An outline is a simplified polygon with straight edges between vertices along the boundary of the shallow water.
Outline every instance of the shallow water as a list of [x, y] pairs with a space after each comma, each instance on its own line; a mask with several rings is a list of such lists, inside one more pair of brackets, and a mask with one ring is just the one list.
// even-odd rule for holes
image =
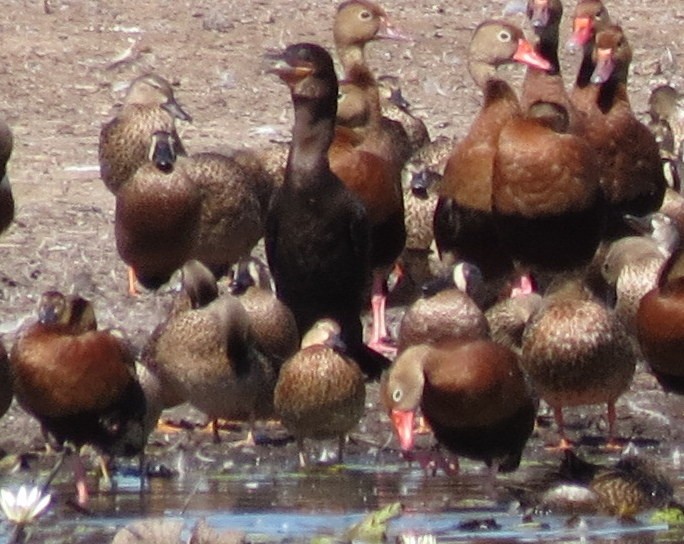
[[[189, 465], [193, 469], [182, 471], [172, 479], [153, 478], [146, 493], [140, 494], [138, 478], [117, 476], [117, 490], [96, 492], [91, 499], [92, 516], [81, 515], [62, 503], [73, 491], [66, 475], [53, 489], [56, 505], [34, 527], [29, 542], [109, 542], [117, 530], [138, 519], [183, 519], [187, 535], [196, 521], [204, 517], [213, 529], [244, 532], [249, 541], [270, 542], [307, 542], [316, 537], [332, 537], [343, 541], [346, 530], [366, 513], [400, 501], [404, 508], [400, 516], [389, 523], [388, 538], [391, 543], [402, 534], [418, 535], [433, 534], [441, 542], [521, 543], [526, 542], [546, 542], [639, 543], [684, 541], [684, 532], [667, 532], [667, 526], [649, 523], [650, 513], [641, 514], [637, 524], [624, 524], [610, 517], [594, 515], [575, 519], [567, 515], [533, 515], [531, 523], [524, 523], [519, 504], [510, 490], [521, 486], [553, 467], [549, 464], [531, 462], [511, 476], [500, 475], [493, 487], [487, 473], [476, 463], [462, 462], [462, 475], [454, 478], [445, 475], [427, 476], [418, 466], [410, 466], [393, 455], [388, 458], [364, 456], [350, 459], [345, 467], [335, 466], [295, 470], [277, 463], [225, 464], [217, 468], [207, 456], [202, 468], [180, 459], [176, 466]], [[0, 528], [0, 543], [8, 540], [8, 526], [3, 524]], [[465, 524], [476, 519], [481, 523]]]

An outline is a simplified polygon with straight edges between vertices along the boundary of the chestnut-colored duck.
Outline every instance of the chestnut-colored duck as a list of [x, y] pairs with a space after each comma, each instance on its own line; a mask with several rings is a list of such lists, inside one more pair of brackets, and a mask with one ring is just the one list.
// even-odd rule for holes
[[175, 128], [175, 119], [191, 121], [191, 118], [175, 99], [172, 86], [167, 80], [156, 74], [150, 73], [138, 77], [130, 84], [123, 106], [116, 116], [102, 127], [100, 134], [99, 149], [100, 175], [106, 186], [115, 195], [123, 183], [135, 173], [138, 168], [148, 160], [149, 145], [150, 139], [156, 131], [168, 132], [172, 137], [178, 154], [186, 154]]
[[531, 270], [539, 283], [544, 283], [543, 273], [554, 275], [559, 272], [580, 273], [593, 257], [603, 234], [605, 207], [600, 184], [600, 173], [596, 156], [584, 137], [569, 131], [569, 113], [562, 105], [552, 102], [538, 102], [531, 105], [526, 115], [515, 115], [500, 131], [492, 175], [492, 207], [500, 238], [515, 262]]
[[238, 299], [228, 294], [212, 297], [212, 293], [217, 293], [216, 280], [199, 261], [191, 261], [183, 267], [183, 295], [190, 303], [190, 307], [173, 311], [159, 331], [154, 334], [155, 343], [148, 350], [153, 362], [150, 366], [159, 376], [163, 387], [169, 386], [171, 391], [201, 410], [213, 421], [219, 418], [249, 421], [270, 417], [273, 413], [272, 395], [276, 377], [276, 370], [271, 360], [259, 350], [247, 312]]
[[198, 187], [183, 169], [176, 167], [175, 137], [170, 132], [154, 132], [148, 144], [149, 160], [120, 185], [116, 194], [115, 227], [116, 244], [120, 256], [129, 266], [129, 293], [135, 293], [135, 278], [146, 288], [157, 288], [168, 281], [172, 273], [183, 265], [191, 256], [196, 247], [199, 233], [203, 197]]
[[13, 390], [11, 374], [8, 355], [4, 346], [0, 341], [0, 419], [6, 413], [10, 406], [13, 398]]
[[637, 335], [642, 352], [651, 370], [665, 390], [684, 395], [684, 367], [681, 356], [684, 345], [684, 251], [680, 246], [670, 257], [661, 272], [656, 287], [645, 295], [641, 300], [636, 316]]
[[247, 257], [240, 260], [236, 266], [229, 286], [231, 294], [238, 297], [248, 314], [251, 328], [262, 352], [268, 355], [278, 370], [283, 362], [294, 354], [299, 349], [300, 339], [296, 322], [291, 310], [276, 297], [273, 289], [271, 276], [265, 263], [256, 257]]
[[552, 407], [561, 438], [560, 449], [569, 448], [569, 443], [565, 434], [562, 409], [571, 406], [606, 403], [608, 407], [608, 444], [612, 445], [615, 435], [615, 403], [630, 385], [635, 370], [636, 358], [629, 337], [624, 327], [611, 310], [592, 296], [584, 284], [578, 280], [568, 280], [545, 295], [541, 308], [532, 318], [523, 335], [521, 365], [536, 392]]
[[487, 337], [489, 332], [487, 321], [477, 304], [468, 293], [468, 289], [473, 283], [477, 283], [478, 279], [469, 279], [468, 275], [477, 273], [469, 263], [458, 263], [444, 281], [439, 281], [440, 285], [435, 292], [426, 293], [425, 297], [417, 300], [407, 309], [401, 321], [398, 336], [398, 353], [402, 352], [412, 345], [421, 344], [435, 344], [447, 339], [460, 338], [474, 339]]
[[[596, 33], [590, 64], [586, 69], [583, 62], [576, 84], [578, 91], [572, 94], [574, 105], [586, 114], [586, 139], [598, 155], [601, 169], [602, 187], [608, 206], [608, 214], [605, 238], [611, 240], [629, 233], [621, 217], [626, 213], [639, 216], [657, 210], [662, 203], [666, 186], [657, 143], [648, 128], [637, 120], [631, 108], [627, 92], [627, 78], [632, 52], [624, 32], [618, 25], [608, 25]], [[587, 75], [590, 67], [594, 70]]]
[[13, 138], [11, 130], [4, 120], [0, 119], [0, 234], [8, 228], [14, 217], [15, 204], [9, 178], [7, 174], [7, 164], [10, 158], [13, 147]]
[[495, 470], [506, 472], [515, 470], [519, 465], [523, 449], [533, 429], [537, 405], [531, 396], [515, 355], [512, 351], [487, 339], [449, 339], [432, 345], [422, 344], [409, 347], [395, 361], [381, 383], [381, 397], [389, 413], [402, 449], [408, 453], [414, 446], [414, 415], [419, 406], [438, 442], [454, 453], [482, 461]]
[[[133, 356], [127, 344], [118, 336], [104, 330], [98, 330], [92, 305], [81, 297], [64, 295], [55, 291], [47, 291], [41, 297], [38, 309], [38, 321], [28, 325], [19, 332], [11, 352], [10, 361], [16, 397], [20, 405], [40, 422], [42, 426], [61, 444], [68, 441], [78, 448], [89, 443], [107, 454], [130, 456], [142, 453], [149, 430], [144, 425], [146, 406], [144, 394], [136, 378]], [[77, 454], [74, 467], [79, 505], [84, 506], [88, 498], [83, 467]]]
[[318, 319], [330, 317], [340, 324], [344, 341], [349, 351], [367, 375], [377, 377], [390, 362], [363, 345], [360, 314], [364, 305], [364, 295], [370, 276], [370, 228], [367, 211], [361, 201], [330, 169], [328, 150], [333, 140], [337, 105], [337, 80], [330, 55], [322, 48], [313, 44], [296, 44], [288, 47], [280, 56], [271, 71], [279, 76], [290, 88], [295, 114], [293, 134], [284, 184], [276, 190], [268, 215], [265, 242], [268, 262], [276, 287], [277, 296], [293, 311], [299, 332], [309, 330]]
[[305, 467], [304, 438], [321, 439], [338, 438], [338, 462], [343, 462], [343, 449], [347, 433], [357, 425], [364, 413], [365, 405], [365, 378], [358, 365], [345, 351], [345, 346], [341, 338], [339, 324], [329, 319], [324, 319], [317, 322], [303, 337], [300, 350], [285, 362], [280, 372], [274, 394], [274, 404], [283, 424], [296, 438], [299, 451], [300, 466]]
[[491, 216], [492, 174], [499, 135], [501, 130], [512, 117], [521, 112], [517, 97], [507, 82], [497, 77], [496, 68], [503, 63], [519, 62], [536, 65], [543, 69], [549, 69], [549, 63], [534, 52], [530, 43], [525, 40], [519, 28], [502, 21], [489, 20], [479, 25], [474, 33], [469, 46], [468, 66], [471, 76], [484, 93], [484, 104], [466, 136], [457, 144], [448, 160], [440, 188], [440, 199], [435, 214], [434, 223], [435, 237], [440, 254], [455, 253], [458, 259], [470, 261], [480, 268], [486, 282], [506, 276], [512, 269], [512, 263], [505, 248], [501, 243]]
[[[360, 197], [367, 209], [371, 228], [371, 264], [373, 271], [371, 300], [372, 306], [372, 328], [369, 345], [380, 352], [394, 352], [394, 347], [389, 341], [385, 318], [385, 309], [387, 289], [386, 279], [392, 266], [403, 250], [406, 238], [403, 197], [401, 189], [401, 171], [411, 152], [410, 142], [401, 124], [384, 117], [381, 110], [379, 87], [365, 60], [365, 45], [374, 39], [404, 37], [391, 24], [384, 10], [376, 4], [365, 0], [349, 0], [339, 6], [334, 20], [333, 31], [336, 49], [344, 70], [344, 81], [340, 86], [341, 97], [337, 112], [338, 133], [329, 151], [331, 170]], [[358, 139], [352, 146], [348, 137], [343, 137], [340, 126], [351, 128]]]

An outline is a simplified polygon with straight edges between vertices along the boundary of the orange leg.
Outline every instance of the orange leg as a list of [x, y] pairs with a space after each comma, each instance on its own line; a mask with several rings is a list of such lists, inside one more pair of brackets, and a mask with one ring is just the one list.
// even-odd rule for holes
[[86, 472], [80, 456], [78, 452], [74, 452], [72, 455], [72, 468], [74, 475], [77, 494], [77, 505], [80, 507], [86, 507], [89, 497], [86, 480]]
[[562, 412], [562, 407], [553, 408], [554, 414], [554, 418], [558, 427], [558, 431], [560, 436], [560, 440], [557, 446], [547, 447], [546, 449], [553, 451], [562, 451], [572, 449], [572, 442], [568, 440], [565, 434], [564, 424], [564, 420]]

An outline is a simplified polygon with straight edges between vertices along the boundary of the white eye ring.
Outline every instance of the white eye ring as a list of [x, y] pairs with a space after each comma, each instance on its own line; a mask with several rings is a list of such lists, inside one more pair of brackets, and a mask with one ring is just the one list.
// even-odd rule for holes
[[400, 389], [395, 389], [392, 393], [392, 399], [395, 403], [400, 401], [403, 395], [402, 390]]
[[359, 12], [359, 17], [364, 20], [367, 20], [371, 18], [372, 16], [371, 12], [367, 10], [366, 10]]
[[512, 37], [510, 32], [505, 30], [501, 30], [498, 35], [498, 39], [503, 42], [510, 42]]

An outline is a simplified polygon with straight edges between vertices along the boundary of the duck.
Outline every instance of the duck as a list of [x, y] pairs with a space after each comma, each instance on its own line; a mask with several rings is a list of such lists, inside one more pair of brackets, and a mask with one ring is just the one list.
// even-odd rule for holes
[[608, 206], [605, 239], [609, 241], [630, 233], [622, 218], [625, 213], [640, 216], [658, 210], [662, 203], [667, 184], [663, 173], [658, 146], [653, 136], [646, 126], [637, 120], [631, 108], [627, 91], [627, 76], [632, 57], [632, 51], [624, 32], [619, 25], [609, 24], [595, 34], [589, 67], [594, 69], [585, 83], [586, 75], [583, 62], [575, 87], [581, 92], [572, 94], [573, 102], [578, 109], [586, 114], [586, 139], [598, 155], [602, 178], [601, 184]]
[[[10, 367], [16, 399], [21, 407], [38, 420], [43, 428], [61, 444], [68, 442], [78, 448], [88, 443], [111, 457], [142, 455], [150, 429], [145, 429], [146, 402], [144, 393], [136, 377], [134, 357], [128, 344], [120, 335], [108, 330], [98, 330], [92, 303], [77, 295], [67, 295], [55, 290], [44, 292], [40, 298], [37, 321], [28, 324], [20, 329], [10, 353]], [[85, 506], [89, 497], [85, 479], [85, 470], [77, 453], [74, 457], [74, 473], [76, 481], [78, 505]]]
[[518, 359], [512, 351], [486, 338], [451, 338], [432, 344], [419, 344], [411, 346], [399, 355], [381, 382], [381, 398], [387, 410], [403, 452], [411, 452], [414, 444], [414, 414], [419, 407], [439, 443], [455, 454], [484, 462], [494, 472], [510, 472], [518, 468], [525, 445], [533, 430], [537, 407], [518, 365]]
[[607, 447], [615, 449], [615, 424], [616, 420], [615, 403], [630, 385], [635, 371], [636, 356], [627, 331], [611, 310], [602, 302], [595, 298], [581, 279], [560, 279], [559, 285], [552, 285], [544, 296], [541, 307], [532, 317], [523, 334], [520, 363], [534, 390], [553, 410], [560, 438], [557, 448], [566, 449], [572, 447], [564, 430], [563, 408], [591, 404], [606, 404], [608, 408], [608, 428]]
[[12, 402], [14, 396], [8, 354], [3, 344], [0, 341], [0, 418], [2, 418], [9, 408]]
[[342, 338], [353, 357], [368, 376], [377, 378], [390, 361], [365, 346], [360, 318], [371, 273], [370, 250], [370, 224], [367, 211], [360, 198], [331, 171], [328, 151], [335, 135], [338, 83], [330, 53], [316, 44], [298, 43], [287, 47], [282, 53], [274, 55], [272, 72], [289, 86], [295, 112], [293, 133], [284, 182], [274, 193], [267, 216], [265, 242], [267, 261], [275, 283], [277, 296], [292, 310], [299, 331], [308, 331], [319, 318], [332, 318], [340, 325]]
[[[272, 361], [260, 351], [246, 310], [238, 298], [227, 293], [212, 297], [218, 290], [214, 276], [198, 261], [191, 261], [183, 267], [182, 291], [185, 303], [174, 311], [154, 335], [154, 345], [147, 350], [154, 362], [149, 366], [158, 374], [163, 388], [168, 386], [176, 398], [185, 400], [207, 415], [209, 421], [215, 422], [219, 418], [249, 422], [252, 428], [255, 420], [273, 417], [273, 390], [276, 378], [276, 370]], [[214, 424], [214, 441], [220, 441], [217, 426]], [[252, 443], [254, 439], [251, 429], [246, 442]]]
[[404, 97], [402, 92], [400, 78], [393, 75], [383, 74], [377, 78], [383, 117], [399, 122], [408, 136], [412, 155], [431, 141], [429, 131], [424, 121], [414, 115], [411, 111], [411, 105]]
[[449, 276], [428, 284], [424, 290], [426, 296], [415, 301], [405, 312], [400, 323], [398, 337], [398, 353], [400, 354], [412, 345], [423, 344], [434, 344], [450, 338], [486, 338], [489, 333], [488, 323], [479, 306], [468, 293], [468, 289], [479, 282], [474, 276], [480, 272], [473, 265], [461, 262], [453, 266], [452, 272]]
[[489, 336], [493, 341], [513, 350], [519, 357], [522, 352], [522, 340], [525, 329], [530, 320], [541, 307], [543, 298], [538, 292], [533, 291], [528, 293], [521, 293], [517, 295], [503, 298], [488, 308], [484, 313], [489, 329]]
[[234, 268], [230, 281], [229, 288], [231, 294], [239, 299], [248, 314], [251, 327], [263, 353], [267, 354], [274, 364], [276, 370], [299, 349], [300, 337], [295, 319], [290, 309], [277, 298], [274, 292], [271, 275], [265, 262], [255, 256], [248, 256], [241, 259]]
[[203, 196], [198, 187], [182, 168], [177, 168], [177, 156], [176, 142], [172, 133], [159, 131], [152, 134], [148, 143], [148, 161], [135, 171], [133, 175], [122, 183], [116, 194], [115, 215], [115, 234], [117, 250], [121, 258], [129, 267], [129, 294], [137, 294], [137, 281], [146, 288], [156, 289], [168, 281], [173, 273], [189, 259], [196, 247], [200, 230]]
[[164, 78], [154, 73], [148, 73], [135, 78], [130, 84], [121, 109], [114, 118], [103, 125], [100, 132], [99, 151], [100, 175], [105, 185], [113, 194], [117, 193], [121, 185], [136, 172], [136, 170], [148, 160], [149, 142], [154, 132], [161, 131], [171, 134], [177, 154], [185, 154], [185, 150], [176, 130], [175, 119], [191, 122], [192, 118], [175, 98], [172, 85]]
[[[388, 275], [404, 247], [406, 239], [403, 196], [401, 188], [401, 171], [411, 152], [409, 139], [401, 124], [382, 116], [379, 86], [365, 59], [364, 47], [368, 42], [380, 38], [399, 38], [404, 36], [392, 26], [385, 12], [380, 6], [366, 0], [349, 0], [338, 7], [333, 26], [333, 32], [336, 50], [344, 71], [344, 79], [340, 85], [340, 98], [337, 114], [337, 133], [329, 152], [331, 169], [349, 188], [359, 195], [367, 209], [371, 227], [371, 262], [373, 277], [371, 292], [372, 324], [369, 346], [382, 353], [394, 353], [394, 347], [389, 339], [385, 317]], [[357, 141], [349, 145], [355, 139], [340, 134], [342, 127], [352, 129]]]
[[684, 310], [684, 273], [684, 250], [679, 246], [667, 260], [660, 273], [656, 286], [643, 296], [639, 304], [636, 317], [637, 338], [644, 357], [651, 371], [665, 391], [684, 395], [684, 371], [681, 364], [681, 350], [684, 346], [684, 330], [681, 325], [681, 315]]
[[258, 156], [250, 150], [236, 149], [227, 153], [203, 152], [179, 158], [177, 165], [202, 194], [199, 221], [199, 230], [190, 258], [199, 260], [218, 277], [224, 276], [240, 259], [249, 255], [259, 241], [264, 236], [266, 216], [275, 181]]
[[14, 219], [15, 205], [14, 199], [10, 182], [7, 172], [7, 165], [13, 149], [13, 137], [11, 129], [3, 119], [0, 119], [0, 233], [4, 232], [9, 226]]
[[611, 23], [609, 12], [601, 0], [578, 0], [572, 16], [572, 30], [571, 35], [566, 43], [566, 49], [572, 53], [580, 49], [583, 49], [583, 54], [582, 65], [579, 72], [583, 76], [578, 79], [583, 85], [577, 85], [573, 90], [574, 94], [585, 84], [588, 83], [592, 70], [589, 66], [591, 62], [591, 53], [593, 49], [595, 34]]
[[592, 260], [603, 236], [605, 209], [597, 157], [584, 137], [570, 130], [569, 112], [559, 103], [542, 101], [531, 105], [525, 115], [514, 115], [500, 131], [493, 167], [491, 197], [493, 218], [501, 240], [517, 266], [531, 272], [542, 290], [560, 273], [581, 275]]
[[307, 465], [303, 439], [319, 439], [338, 438], [338, 463], [342, 463], [346, 435], [358, 424], [364, 413], [366, 393], [364, 374], [354, 360], [348, 354], [341, 336], [341, 328], [335, 321], [326, 318], [317, 321], [302, 339], [300, 350], [285, 362], [280, 372], [274, 393], [274, 405], [283, 425], [295, 436], [298, 446], [300, 468]]
[[440, 198], [436, 207], [433, 225], [437, 247], [442, 258], [453, 254], [455, 259], [465, 260], [479, 266], [487, 283], [505, 278], [513, 271], [513, 263], [493, 224], [491, 196], [492, 172], [499, 134], [504, 125], [515, 115], [521, 113], [518, 98], [510, 86], [496, 75], [496, 67], [506, 63], [519, 62], [536, 65], [542, 69], [549, 69], [549, 62], [536, 53], [519, 28], [504, 21], [489, 20], [482, 23], [475, 29], [469, 46], [468, 67], [471, 76], [484, 93], [484, 103], [466, 136], [457, 143], [447, 161], [439, 192]]
[[625, 216], [625, 221], [641, 235], [624, 237], [617, 240], [610, 245], [603, 264], [602, 273], [606, 283], [615, 290], [615, 302], [614, 311], [632, 337], [636, 339], [636, 315], [642, 297], [656, 286], [659, 274], [668, 258], [679, 244], [680, 236], [674, 222], [668, 215], [659, 211], [647, 215], [643, 217]]
[[571, 450], [566, 450], [559, 471], [561, 480], [586, 487], [591, 492], [591, 501], [596, 510], [605, 515], [615, 516], [621, 519], [633, 520], [636, 515], [646, 510], [664, 508], [673, 503], [673, 486], [662, 470], [650, 459], [643, 456], [625, 455], [610, 467], [588, 462], [580, 458]]

